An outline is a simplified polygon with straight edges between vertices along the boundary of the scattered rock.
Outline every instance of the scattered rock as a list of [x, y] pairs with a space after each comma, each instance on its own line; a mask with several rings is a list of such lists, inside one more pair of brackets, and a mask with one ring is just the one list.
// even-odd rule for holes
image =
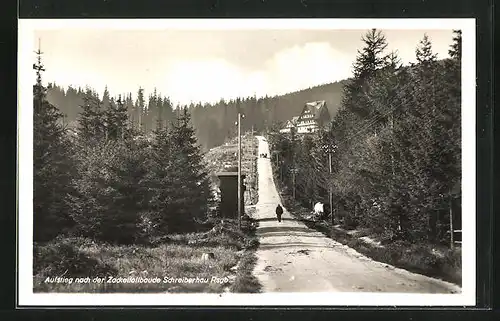
[[435, 256], [439, 258], [444, 258], [445, 256], [445, 254], [441, 251], [433, 248], [431, 251], [431, 253]]
[[368, 236], [364, 236], [359, 238], [361, 241], [365, 243], [378, 248], [383, 248], [384, 246], [380, 244], [382, 243], [380, 241], [376, 241], [371, 238], [368, 237]]
[[207, 253], [202, 253], [201, 259], [204, 260], [211, 260], [215, 259], [215, 254], [211, 252]]
[[283, 270], [280, 268], [275, 268], [271, 266], [266, 266], [264, 269], [265, 272], [279, 272]]
[[310, 251], [306, 249], [302, 249], [304, 250], [299, 250], [296, 252], [302, 254], [306, 255], [310, 255], [309, 254]]
[[174, 286], [170, 287], [167, 291], [167, 292], [172, 293], [176, 293], [181, 292], [181, 289], [183, 289], [179, 286]]

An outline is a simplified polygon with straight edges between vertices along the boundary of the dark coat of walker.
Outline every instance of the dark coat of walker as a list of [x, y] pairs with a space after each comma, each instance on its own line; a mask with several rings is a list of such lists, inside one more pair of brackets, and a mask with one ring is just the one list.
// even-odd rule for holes
[[279, 222], [281, 222], [281, 218], [283, 213], [283, 209], [279, 203], [278, 206], [276, 208], [276, 213], [278, 221]]

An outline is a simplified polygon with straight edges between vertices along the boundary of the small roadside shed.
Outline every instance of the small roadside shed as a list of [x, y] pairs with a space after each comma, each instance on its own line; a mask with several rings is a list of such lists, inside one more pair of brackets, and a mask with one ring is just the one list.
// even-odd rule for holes
[[[229, 218], [237, 218], [238, 212], [238, 169], [233, 167], [234, 168], [228, 168], [227, 171], [220, 172], [216, 174], [219, 179], [220, 183], [219, 187], [221, 192], [220, 210], [222, 217]], [[242, 215], [244, 215], [244, 196], [245, 186], [243, 183], [246, 175], [242, 173], [241, 176], [241, 205]]]

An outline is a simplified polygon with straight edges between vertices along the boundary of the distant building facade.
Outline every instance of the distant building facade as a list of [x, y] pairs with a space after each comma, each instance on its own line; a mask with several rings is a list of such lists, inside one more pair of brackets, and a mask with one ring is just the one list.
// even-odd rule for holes
[[299, 118], [299, 116], [295, 116], [290, 120], [287, 121], [284, 128], [283, 128], [279, 131], [284, 133], [287, 132], [291, 132], [292, 129], [295, 128]]
[[292, 130], [299, 134], [303, 134], [312, 133], [323, 127], [329, 123], [331, 119], [330, 113], [329, 112], [325, 101], [315, 101], [306, 103], [302, 110], [300, 115], [292, 118], [292, 120], [288, 120], [284, 128], [279, 131], [284, 132], [289, 132]]

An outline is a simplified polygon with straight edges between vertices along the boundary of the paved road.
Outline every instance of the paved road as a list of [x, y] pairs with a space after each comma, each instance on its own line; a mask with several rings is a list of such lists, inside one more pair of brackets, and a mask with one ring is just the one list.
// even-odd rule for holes
[[[259, 158], [258, 165], [259, 200], [256, 206], [255, 218], [259, 220], [259, 226], [257, 233], [260, 239], [260, 246], [256, 254], [258, 259], [254, 274], [259, 280], [263, 287], [263, 292], [398, 292], [432, 293], [456, 293], [461, 291], [458, 286], [445, 282], [392, 267], [372, 260], [308, 227], [291, 217], [289, 213], [285, 208], [282, 222], [278, 224], [275, 214], [275, 208], [280, 201], [272, 176], [271, 170], [270, 157], [266, 158]], [[259, 153], [269, 153], [268, 143], [261, 136], [257, 136], [259, 143]]]

